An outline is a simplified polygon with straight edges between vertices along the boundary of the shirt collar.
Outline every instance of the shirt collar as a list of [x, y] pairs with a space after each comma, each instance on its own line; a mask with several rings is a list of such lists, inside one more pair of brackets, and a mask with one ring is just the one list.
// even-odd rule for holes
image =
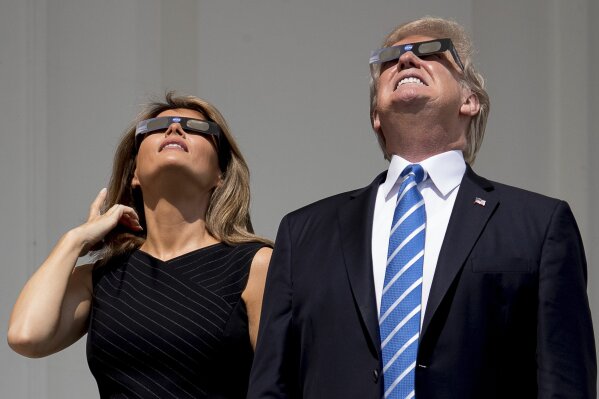
[[[430, 179], [434, 185], [444, 197], [459, 185], [466, 170], [466, 165], [461, 150], [453, 150], [435, 155], [420, 162], [419, 163], [427, 173]], [[382, 192], [387, 200], [397, 183], [401, 183], [400, 175], [404, 168], [410, 164], [410, 162], [397, 155], [393, 155], [390, 163], [385, 182], [381, 186]]]

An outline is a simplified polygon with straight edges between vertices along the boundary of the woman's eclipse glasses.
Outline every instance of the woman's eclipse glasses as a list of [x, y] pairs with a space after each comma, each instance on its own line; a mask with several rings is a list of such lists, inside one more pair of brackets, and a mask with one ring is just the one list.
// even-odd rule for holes
[[137, 124], [135, 134], [135, 149], [138, 150], [144, 138], [149, 134], [166, 131], [173, 123], [178, 123], [185, 132], [189, 134], [194, 134], [216, 136], [217, 146], [219, 157], [219, 162], [221, 170], [225, 172], [230, 156], [228, 149], [227, 141], [220, 128], [215, 122], [192, 118], [173, 116], [165, 116], [142, 120]]

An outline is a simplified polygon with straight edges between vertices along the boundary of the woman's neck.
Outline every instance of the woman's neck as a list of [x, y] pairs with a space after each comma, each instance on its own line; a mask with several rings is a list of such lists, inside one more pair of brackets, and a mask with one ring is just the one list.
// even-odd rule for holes
[[144, 193], [144, 206], [147, 235], [146, 240], [140, 249], [159, 259], [167, 260], [205, 246], [211, 245], [219, 242], [206, 230], [206, 215], [211, 194], [207, 192], [193, 197], [153, 197], [150, 193]]

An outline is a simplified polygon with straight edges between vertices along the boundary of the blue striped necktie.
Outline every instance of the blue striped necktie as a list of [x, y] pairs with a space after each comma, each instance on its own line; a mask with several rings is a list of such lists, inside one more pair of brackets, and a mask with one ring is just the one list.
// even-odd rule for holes
[[406, 167], [400, 175], [405, 178], [399, 189], [390, 235], [386, 270], [379, 319], [383, 364], [384, 398], [414, 398], [415, 372], [420, 326], [423, 266], [426, 216], [423, 198], [416, 186], [425, 179], [426, 173], [420, 165], [414, 164]]

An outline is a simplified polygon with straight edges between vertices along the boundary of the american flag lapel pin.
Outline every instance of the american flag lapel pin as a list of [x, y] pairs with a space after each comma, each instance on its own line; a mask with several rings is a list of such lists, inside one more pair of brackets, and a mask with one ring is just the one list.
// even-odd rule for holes
[[486, 200], [482, 199], [479, 197], [475, 197], [474, 202], [474, 204], [484, 207], [486, 204]]

